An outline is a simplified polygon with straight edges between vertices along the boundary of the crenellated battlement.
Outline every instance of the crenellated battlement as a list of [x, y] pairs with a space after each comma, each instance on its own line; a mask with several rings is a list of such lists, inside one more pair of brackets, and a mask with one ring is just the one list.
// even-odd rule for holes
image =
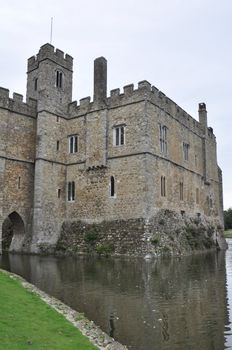
[[[188, 128], [194, 132], [202, 134], [202, 127], [201, 123], [191, 116], [183, 109], [156, 87], [146, 80], [138, 82], [137, 90], [134, 86], [134, 84], [128, 84], [123, 87], [123, 92], [120, 91], [120, 88], [117, 88], [110, 91], [110, 95], [106, 101], [106, 105], [110, 108], [114, 108], [133, 103], [140, 102], [145, 100], [149, 101], [169, 115], [177, 120]], [[94, 101], [92, 103], [90, 97], [87, 97], [80, 100], [79, 104], [77, 104], [77, 101], [72, 102], [69, 106], [70, 117], [77, 117], [92, 111], [96, 108]]]
[[29, 99], [28, 103], [24, 103], [23, 100], [23, 95], [13, 92], [13, 98], [10, 98], [9, 94], [9, 90], [4, 88], [0, 87], [0, 108], [8, 109], [12, 112], [18, 113], [34, 117], [36, 117], [37, 105], [37, 101], [33, 99]]
[[54, 46], [48, 43], [40, 47], [39, 53], [35, 56], [30, 57], [28, 60], [27, 71], [30, 72], [33, 70], [38, 68], [40, 62], [41, 62], [47, 59], [51, 60], [69, 70], [72, 71], [73, 67], [73, 58], [69, 55], [58, 49], [55, 50]]
[[108, 107], [114, 107], [144, 100], [148, 100], [166, 113], [179, 121], [179, 122], [195, 132], [201, 133], [202, 129], [202, 126], [200, 122], [191, 116], [183, 109], [156, 87], [152, 85], [148, 81], [144, 80], [138, 83], [138, 88], [136, 89], [134, 88], [134, 84], [129, 84], [123, 87], [123, 92], [122, 94], [119, 88], [111, 90], [110, 95], [107, 100]]

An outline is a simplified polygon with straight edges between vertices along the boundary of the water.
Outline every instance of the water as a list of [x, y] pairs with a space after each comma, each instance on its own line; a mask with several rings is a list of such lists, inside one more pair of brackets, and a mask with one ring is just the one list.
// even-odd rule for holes
[[0, 257], [0, 266], [21, 275], [29, 281], [48, 293], [58, 298], [78, 311], [83, 312], [106, 332], [133, 350], [158, 350], [162, 349], [179, 350], [211, 350], [232, 349], [232, 334], [230, 324], [232, 313], [232, 240], [228, 240], [229, 248], [227, 252], [210, 253], [191, 257], [146, 261], [142, 259], [135, 259], [117, 258], [113, 259], [85, 257], [71, 258], [65, 258], [13, 255]]

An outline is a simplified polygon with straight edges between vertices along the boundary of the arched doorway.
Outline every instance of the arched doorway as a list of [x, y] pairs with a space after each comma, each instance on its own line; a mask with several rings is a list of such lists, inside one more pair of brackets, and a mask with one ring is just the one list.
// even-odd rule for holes
[[5, 219], [2, 225], [2, 250], [5, 251], [20, 251], [22, 247], [22, 243], [25, 236], [25, 226], [23, 221], [21, 217], [18, 213], [14, 211]]

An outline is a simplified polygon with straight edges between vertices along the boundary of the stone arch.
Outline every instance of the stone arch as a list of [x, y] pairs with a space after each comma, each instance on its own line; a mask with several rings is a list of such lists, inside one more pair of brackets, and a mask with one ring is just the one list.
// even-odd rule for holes
[[22, 244], [25, 237], [25, 225], [23, 220], [21, 216], [15, 211], [14, 211], [5, 219], [2, 225], [2, 250], [9, 251], [18, 251], [18, 252], [22, 250]]

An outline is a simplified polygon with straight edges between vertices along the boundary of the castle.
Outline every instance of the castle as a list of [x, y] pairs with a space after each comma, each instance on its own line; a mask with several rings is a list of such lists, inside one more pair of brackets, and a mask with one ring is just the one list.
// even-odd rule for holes
[[94, 60], [94, 92], [93, 101], [88, 97], [81, 99], [79, 104], [72, 102], [72, 86], [73, 58], [50, 44], [44, 44], [38, 54], [28, 59], [27, 74], [27, 95], [25, 104], [22, 95], [13, 92], [13, 98], [9, 98], [9, 90], [0, 87], [0, 236], [1, 248], [17, 252], [51, 252], [59, 250], [87, 252], [92, 249], [107, 249], [120, 254], [128, 253], [142, 255], [163, 250], [178, 254], [185, 250], [215, 247], [225, 248], [226, 244], [223, 235], [223, 208], [221, 171], [217, 164], [215, 135], [207, 123], [207, 112], [205, 103], [199, 103], [199, 123], [149, 82], [140, 81], [136, 90], [132, 84], [124, 87], [123, 93], [118, 89], [112, 90], [107, 98], [107, 61], [103, 56]]

